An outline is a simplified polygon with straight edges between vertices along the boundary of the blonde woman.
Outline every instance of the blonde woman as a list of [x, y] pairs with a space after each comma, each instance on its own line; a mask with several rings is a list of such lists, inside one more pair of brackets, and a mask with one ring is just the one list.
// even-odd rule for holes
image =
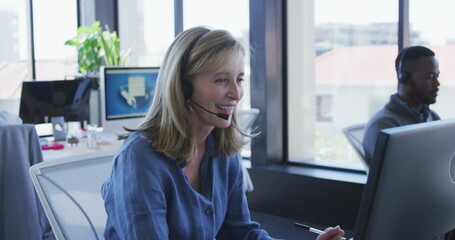
[[[128, 133], [120, 137], [127, 138], [115, 158], [111, 175], [102, 188], [102, 192], [108, 217], [105, 235], [106, 239], [222, 239], [272, 239], [265, 230], [260, 229], [258, 223], [251, 221], [246, 198], [242, 189], [243, 177], [238, 153], [245, 143], [236, 122], [236, 107], [243, 95], [244, 67], [245, 49], [227, 31], [196, 27], [185, 31], [178, 35], [166, 53], [158, 78], [153, 103], [142, 123], [135, 129], [128, 129]], [[343, 232], [340, 228], [327, 231], [321, 239], [334, 239]]]

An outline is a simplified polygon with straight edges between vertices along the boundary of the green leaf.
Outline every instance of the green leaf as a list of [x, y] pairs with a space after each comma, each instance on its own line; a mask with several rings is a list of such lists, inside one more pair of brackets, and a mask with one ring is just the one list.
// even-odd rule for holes
[[120, 52], [120, 40], [118, 37], [116, 32], [111, 32], [108, 26], [105, 26], [106, 30], [103, 32], [99, 21], [94, 21], [91, 26], [82, 26], [78, 28], [77, 35], [71, 39], [65, 41], [65, 45], [77, 47], [78, 56], [79, 71], [83, 73], [91, 73], [98, 70], [104, 59], [104, 64], [111, 66], [116, 66], [124, 64], [127, 60], [132, 50], [128, 49], [125, 54]]

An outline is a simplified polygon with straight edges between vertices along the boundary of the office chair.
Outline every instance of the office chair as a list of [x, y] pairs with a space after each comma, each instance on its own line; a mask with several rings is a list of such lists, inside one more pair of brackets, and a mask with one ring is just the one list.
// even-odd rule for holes
[[101, 193], [101, 187], [103, 183], [108, 177], [111, 171], [111, 163], [116, 150], [103, 150], [97, 152], [82, 154], [64, 158], [43, 162], [32, 166], [29, 171], [35, 188], [42, 205], [51, 225], [52, 229], [57, 240], [64, 239], [82, 239], [86, 240], [97, 239], [104, 239], [103, 235], [107, 218]]
[[238, 124], [241, 129], [245, 131], [247, 131], [251, 130], [254, 123], [256, 119], [259, 114], [260, 110], [256, 108], [250, 108], [252, 109], [242, 110], [238, 110], [237, 114], [237, 118]]
[[363, 123], [362, 124], [358, 124], [350, 126], [343, 128], [343, 132], [348, 141], [354, 149], [355, 151], [361, 159], [362, 164], [363, 164], [366, 171], [368, 174], [369, 168], [369, 163], [365, 156], [365, 154], [363, 146], [363, 136], [365, 129], [366, 125], [367, 124]]
[[51, 227], [42, 206], [34, 189], [29, 173], [30, 166], [43, 162], [43, 158], [37, 133], [33, 124], [16, 124], [14, 125], [1, 125], [0, 128], [0, 239], [28, 240], [31, 239], [53, 239]]
[[[247, 132], [252, 130], [253, 126], [254, 123], [259, 114], [260, 110], [256, 108], [250, 108], [252, 109], [242, 110], [238, 110], [237, 115], [238, 124], [241, 129]], [[246, 167], [242, 161], [243, 173], [244, 177], [243, 188], [245, 192], [251, 192], [255, 189], [254, 188], [253, 184]]]

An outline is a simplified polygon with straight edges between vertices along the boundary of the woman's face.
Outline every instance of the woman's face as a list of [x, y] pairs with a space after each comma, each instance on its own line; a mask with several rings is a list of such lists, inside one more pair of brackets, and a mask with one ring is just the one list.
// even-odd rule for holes
[[[230, 125], [232, 115], [236, 106], [243, 95], [244, 67], [244, 56], [240, 51], [236, 54], [232, 54], [220, 61], [212, 71], [196, 75], [192, 82], [193, 88], [193, 93], [190, 100], [190, 105], [192, 109], [190, 112], [192, 125], [198, 127], [207, 127], [213, 129], [213, 127], [222, 128], [226, 128]], [[228, 116], [228, 119], [224, 119], [214, 114], [224, 114]]]

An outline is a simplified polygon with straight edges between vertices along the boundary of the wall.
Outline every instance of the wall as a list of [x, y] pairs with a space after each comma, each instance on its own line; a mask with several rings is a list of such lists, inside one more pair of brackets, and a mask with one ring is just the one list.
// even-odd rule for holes
[[339, 225], [346, 230], [353, 230], [354, 228], [366, 178], [366, 174], [356, 173], [343, 173], [335, 171], [312, 169], [300, 167], [287, 166], [277, 167], [272, 166], [264, 167], [253, 166], [249, 170], [250, 176], [254, 185], [254, 191], [247, 194], [249, 205], [251, 210], [307, 222], [329, 226]]

